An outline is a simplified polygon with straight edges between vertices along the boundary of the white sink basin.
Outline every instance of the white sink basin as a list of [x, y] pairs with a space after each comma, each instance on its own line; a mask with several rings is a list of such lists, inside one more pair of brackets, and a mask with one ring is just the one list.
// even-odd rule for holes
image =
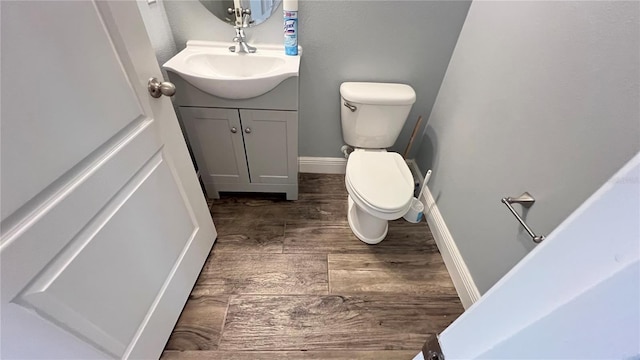
[[197, 41], [187, 41], [187, 47], [164, 64], [162, 68], [175, 72], [192, 85], [203, 91], [215, 96], [230, 99], [246, 99], [262, 95], [273, 89], [284, 80], [290, 77], [298, 76], [299, 72], [300, 55], [296, 56], [285, 56], [283, 46], [265, 45], [256, 45], [257, 51], [251, 54], [229, 52], [230, 43]]

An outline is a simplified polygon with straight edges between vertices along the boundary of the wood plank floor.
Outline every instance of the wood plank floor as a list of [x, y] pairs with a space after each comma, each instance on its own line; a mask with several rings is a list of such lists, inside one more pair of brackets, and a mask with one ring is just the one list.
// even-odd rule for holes
[[264, 194], [233, 194], [209, 203], [218, 234], [216, 242], [164, 351], [162, 358], [166, 360], [245, 359], [410, 359], [419, 352], [428, 334], [440, 332], [461, 314], [463, 309], [426, 223], [413, 224], [400, 220], [390, 222], [387, 238], [378, 245], [366, 245], [353, 235], [346, 220], [347, 194], [344, 185], [344, 175], [300, 174], [299, 201], [286, 201], [283, 196]]
[[214, 252], [204, 267], [194, 289], [194, 293], [206, 292], [210, 294], [328, 294], [327, 263], [327, 256], [323, 254], [259, 254], [231, 253], [227, 252], [219, 253]]

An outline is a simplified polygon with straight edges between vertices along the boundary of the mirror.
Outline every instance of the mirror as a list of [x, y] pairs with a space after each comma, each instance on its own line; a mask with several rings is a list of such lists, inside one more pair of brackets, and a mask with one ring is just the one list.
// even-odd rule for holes
[[[251, 26], [255, 26], [267, 20], [273, 13], [277, 12], [279, 6], [282, 0], [235, 0], [240, 2], [242, 8], [251, 10]], [[234, 26], [235, 19], [234, 15], [228, 14], [227, 9], [230, 8], [234, 8], [234, 0], [200, 0], [201, 3], [213, 14], [221, 20]]]

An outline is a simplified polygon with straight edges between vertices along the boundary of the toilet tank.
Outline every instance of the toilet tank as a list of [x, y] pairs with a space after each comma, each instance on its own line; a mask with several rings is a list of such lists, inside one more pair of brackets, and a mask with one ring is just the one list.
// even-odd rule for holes
[[416, 98], [415, 91], [409, 85], [388, 83], [345, 82], [340, 85], [341, 100], [340, 104], [343, 139], [349, 145], [360, 148], [387, 148], [393, 145], [404, 125], [411, 108]]

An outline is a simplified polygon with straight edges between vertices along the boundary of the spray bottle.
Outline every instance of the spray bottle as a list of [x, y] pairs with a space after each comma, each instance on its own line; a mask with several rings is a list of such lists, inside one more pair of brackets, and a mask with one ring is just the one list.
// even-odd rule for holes
[[284, 40], [285, 54], [288, 55], [294, 56], [298, 55], [298, 4], [298, 0], [283, 0], [284, 28]]

